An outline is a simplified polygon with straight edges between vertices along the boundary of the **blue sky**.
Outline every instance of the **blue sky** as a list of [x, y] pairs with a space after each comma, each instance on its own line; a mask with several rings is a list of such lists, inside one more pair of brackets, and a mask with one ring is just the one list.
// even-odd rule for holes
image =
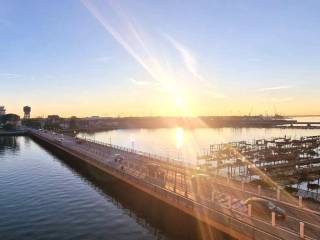
[[320, 31], [318, 25], [320, 21], [320, 1], [176, 1], [172, 0], [150, 1], [121, 0], [117, 1], [35, 0], [24, 1], [12, 0], [0, 0], [0, 104], [5, 105], [8, 111], [21, 114], [23, 105], [31, 104], [33, 116], [57, 113], [64, 116], [117, 115], [220, 115], [280, 113], [285, 114], [317, 114], [320, 101], [319, 95]]

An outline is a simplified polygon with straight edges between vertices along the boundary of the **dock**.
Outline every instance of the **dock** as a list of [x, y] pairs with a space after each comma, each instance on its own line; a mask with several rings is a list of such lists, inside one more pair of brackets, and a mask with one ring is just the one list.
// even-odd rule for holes
[[270, 177], [273, 180], [284, 180], [289, 179], [294, 182], [299, 182], [301, 179], [312, 180], [320, 178], [320, 136], [309, 136], [296, 139], [288, 137], [282, 137], [271, 139], [262, 139], [250, 141], [244, 141], [210, 145], [210, 148], [204, 153], [198, 156], [199, 165], [211, 173], [220, 174], [223, 170], [229, 178], [250, 179], [256, 176], [267, 182]]

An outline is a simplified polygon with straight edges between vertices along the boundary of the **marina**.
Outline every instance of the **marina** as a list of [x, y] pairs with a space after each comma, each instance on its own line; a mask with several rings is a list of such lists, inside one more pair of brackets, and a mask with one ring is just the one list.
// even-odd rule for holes
[[319, 156], [320, 136], [310, 136], [308, 137], [302, 137], [298, 139], [285, 138], [265, 139], [256, 140], [253, 142], [240, 141], [242, 142], [232, 142], [225, 144], [210, 145], [210, 149], [208, 150], [207, 154], [198, 156], [198, 160], [204, 160], [201, 166], [209, 172], [219, 174], [219, 171], [224, 170], [229, 178], [237, 177], [246, 180], [252, 178], [252, 176], [263, 177], [266, 182], [268, 177], [276, 181], [285, 179], [288, 181], [292, 181], [298, 182], [304, 179], [311, 180], [319, 179], [319, 170], [320, 160]]

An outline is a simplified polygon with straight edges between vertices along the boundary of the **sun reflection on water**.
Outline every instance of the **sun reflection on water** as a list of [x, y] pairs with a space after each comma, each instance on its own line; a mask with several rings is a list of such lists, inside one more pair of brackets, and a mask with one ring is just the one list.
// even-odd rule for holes
[[184, 141], [184, 132], [183, 128], [176, 128], [175, 134], [176, 138], [176, 147], [177, 149], [181, 149], [183, 145]]

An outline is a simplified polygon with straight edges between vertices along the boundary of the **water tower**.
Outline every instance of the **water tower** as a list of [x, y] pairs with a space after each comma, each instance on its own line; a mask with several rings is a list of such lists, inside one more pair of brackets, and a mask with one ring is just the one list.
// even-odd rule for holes
[[24, 119], [30, 119], [31, 107], [27, 106], [25, 106], [23, 107], [24, 115]]

